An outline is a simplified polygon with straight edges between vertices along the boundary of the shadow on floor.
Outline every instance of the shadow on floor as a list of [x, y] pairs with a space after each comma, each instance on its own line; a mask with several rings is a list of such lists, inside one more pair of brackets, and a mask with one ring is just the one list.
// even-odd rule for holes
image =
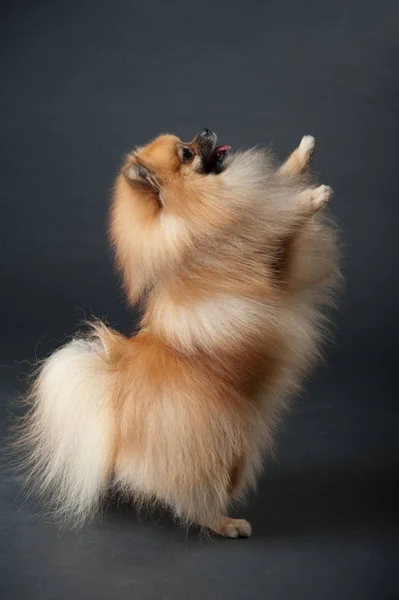
[[349, 464], [327, 464], [303, 470], [293, 470], [277, 467], [270, 470], [262, 481], [257, 494], [250, 499], [245, 512], [256, 528], [257, 534], [272, 537], [302, 535], [310, 535], [314, 533], [358, 533], [365, 529], [397, 526], [398, 487], [397, 482], [398, 468], [382, 465], [381, 469], [372, 471]]

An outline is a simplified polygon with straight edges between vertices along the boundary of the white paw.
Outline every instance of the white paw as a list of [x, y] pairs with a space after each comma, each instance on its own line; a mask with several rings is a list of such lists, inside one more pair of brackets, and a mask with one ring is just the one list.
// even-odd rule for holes
[[313, 157], [315, 149], [315, 138], [310, 135], [303, 136], [298, 149], [302, 159], [306, 164], [310, 163]]
[[252, 529], [250, 523], [243, 519], [226, 519], [226, 521], [221, 529], [220, 529], [219, 533], [225, 537], [236, 538], [242, 537], [246, 538], [250, 537], [252, 533]]
[[311, 205], [314, 211], [317, 211], [323, 207], [331, 198], [333, 194], [333, 191], [331, 187], [326, 185], [320, 185], [312, 191], [311, 201]]

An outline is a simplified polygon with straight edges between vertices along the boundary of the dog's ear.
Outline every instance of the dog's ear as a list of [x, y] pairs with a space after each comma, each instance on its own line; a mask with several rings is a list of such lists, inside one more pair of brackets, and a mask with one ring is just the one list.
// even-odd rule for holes
[[139, 163], [137, 157], [125, 167], [124, 171], [124, 175], [131, 185], [136, 185], [146, 187], [153, 190], [158, 193], [160, 189], [159, 181], [158, 182], [154, 172], [140, 161]]

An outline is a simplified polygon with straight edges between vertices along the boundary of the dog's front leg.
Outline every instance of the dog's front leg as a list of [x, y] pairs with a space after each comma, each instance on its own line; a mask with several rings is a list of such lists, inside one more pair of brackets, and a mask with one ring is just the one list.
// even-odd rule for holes
[[309, 172], [310, 168], [309, 166], [313, 158], [315, 146], [315, 137], [308, 135], [304, 135], [299, 145], [290, 155], [287, 159], [281, 166], [279, 170], [280, 173], [285, 175], [292, 176], [301, 175]]

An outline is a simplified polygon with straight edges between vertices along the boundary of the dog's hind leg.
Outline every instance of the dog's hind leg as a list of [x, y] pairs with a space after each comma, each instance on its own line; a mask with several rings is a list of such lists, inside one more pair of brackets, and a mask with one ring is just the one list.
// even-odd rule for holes
[[[246, 538], [252, 536], [252, 530], [251, 525], [247, 520], [241, 519], [235, 519], [222, 515], [213, 522], [207, 525], [208, 529], [209, 529], [224, 537], [239, 538]], [[229, 492], [230, 497], [233, 498], [239, 491], [243, 482], [245, 466], [245, 460], [241, 459], [233, 469], [231, 473]]]
[[[205, 526], [210, 530], [216, 532], [219, 536], [234, 538], [246, 538], [252, 536], [252, 528], [250, 523], [244, 519], [235, 519], [222, 514], [210, 522], [205, 523]], [[229, 498], [232, 499], [239, 493], [244, 481], [245, 466], [246, 462], [244, 458], [243, 458], [238, 461], [236, 465], [231, 471], [230, 480], [228, 491]]]
[[251, 537], [252, 531], [251, 524], [247, 521], [243, 519], [235, 519], [222, 515], [210, 524], [206, 524], [207, 528], [215, 532], [219, 535], [226, 537], [235, 538], [246, 538]]
[[234, 538], [251, 536], [252, 531], [250, 523], [243, 519], [236, 519], [225, 516], [230, 505], [234, 488], [238, 485], [241, 474], [235, 472], [231, 481], [222, 477], [217, 479], [213, 477], [199, 485], [185, 489], [181, 488], [175, 498], [166, 501], [174, 510], [176, 517], [184, 523], [195, 524], [214, 532], [221, 536]]

